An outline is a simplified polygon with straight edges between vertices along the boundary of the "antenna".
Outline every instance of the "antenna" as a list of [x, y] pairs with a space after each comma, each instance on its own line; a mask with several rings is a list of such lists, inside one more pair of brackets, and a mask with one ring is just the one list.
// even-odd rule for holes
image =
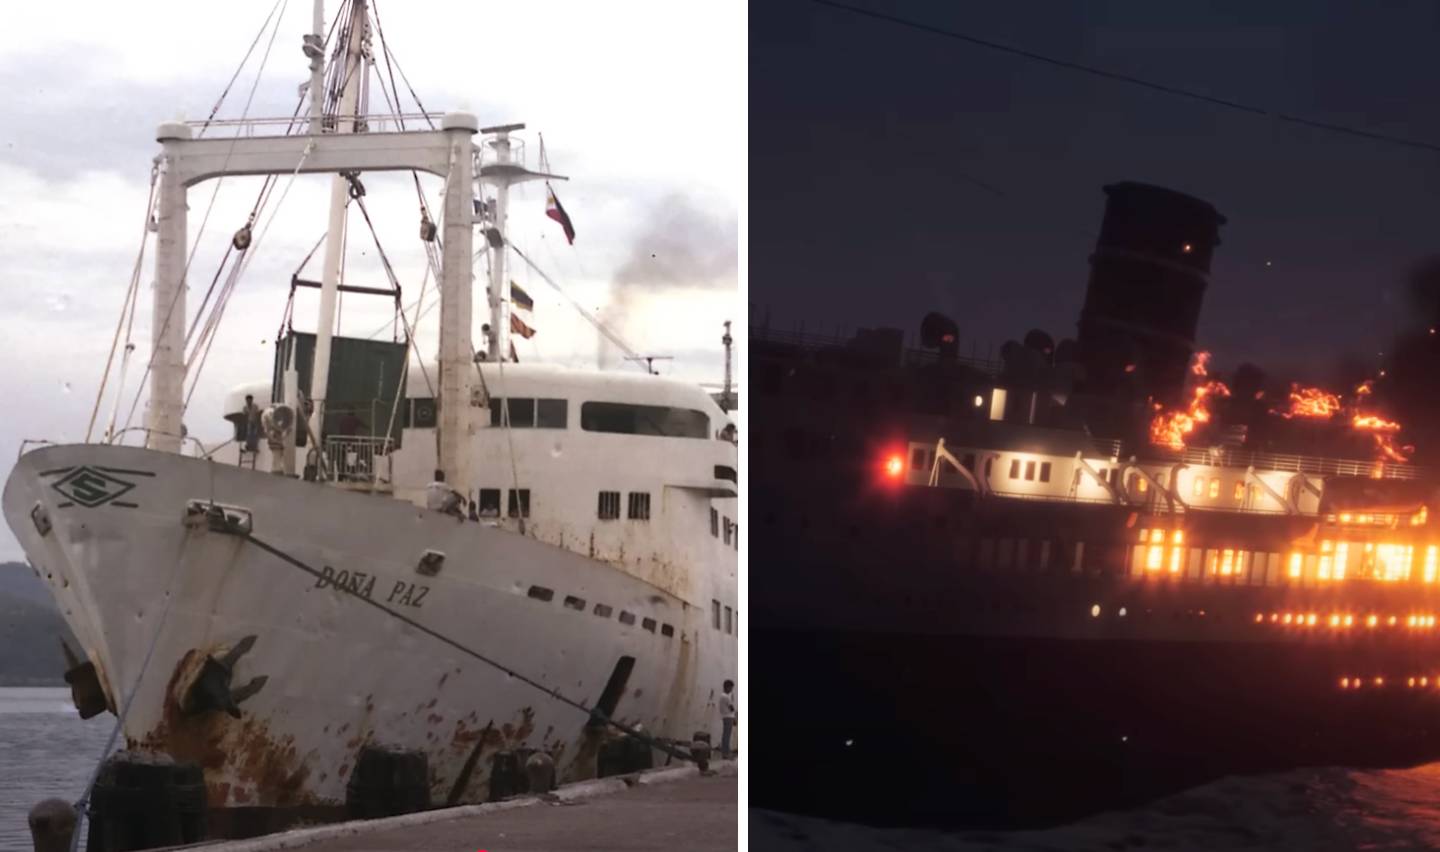
[[646, 365], [647, 372], [652, 375], [660, 375], [655, 370], [652, 363], [657, 360], [674, 360], [672, 356], [650, 355], [637, 355], [628, 357], [625, 360], [638, 362], [643, 361]]
[[733, 408], [732, 401], [732, 347], [733, 339], [730, 331], [732, 322], [727, 319], [724, 323], [725, 332], [722, 338], [722, 343], [725, 349], [725, 363], [723, 392], [720, 406], [722, 410], [728, 413]]

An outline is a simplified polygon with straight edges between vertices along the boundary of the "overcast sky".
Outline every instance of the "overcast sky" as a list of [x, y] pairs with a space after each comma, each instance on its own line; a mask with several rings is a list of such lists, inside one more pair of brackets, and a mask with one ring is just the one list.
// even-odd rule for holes
[[[744, 187], [744, 10], [736, 3], [615, 2], [423, 3], [380, 0], [379, 12], [389, 46], [428, 110], [470, 109], [483, 126], [524, 121], [528, 165], [536, 166], [539, 132], [544, 132], [551, 168], [572, 178], [555, 186], [578, 231], [575, 246], [567, 246], [558, 225], [544, 216], [544, 188], [531, 184], [513, 194], [509, 236], [570, 293], [603, 316], [640, 352], [675, 356], [662, 370], [694, 381], [720, 381], [722, 320], [741, 319], [737, 282], [738, 215]], [[144, 3], [15, 4], [0, 31], [0, 285], [0, 390], [10, 415], [0, 421], [0, 478], [7, 475], [23, 439], [82, 440], [140, 240], [157, 123], [174, 118], [204, 119], [265, 20], [271, 2], [219, 3], [156, 0]], [[290, 277], [324, 229], [329, 176], [297, 178], [270, 219], [261, 217], [251, 265], [236, 291], [184, 420], [201, 439], [225, 435], [220, 409], [227, 388], [268, 377]], [[512, 277], [534, 297], [536, 338], [519, 343], [520, 358], [631, 370], [541, 278], [512, 259]], [[418, 295], [425, 266], [418, 239], [418, 204], [408, 174], [367, 177], [367, 203], [409, 301]], [[255, 117], [289, 116], [309, 69], [298, 47], [312, 15], [309, 0], [289, 0], [248, 115]], [[231, 234], [240, 227], [260, 185], [255, 178], [224, 181], [189, 274], [189, 309], [197, 309]], [[389, 338], [393, 311], [384, 298], [347, 297], [340, 308], [342, 334]], [[153, 243], [144, 268], [135, 332], [137, 348], [119, 418], [123, 423], [148, 353]], [[357, 214], [349, 232], [347, 282], [385, 287], [374, 247]], [[268, 30], [226, 100], [220, 117], [240, 115], [269, 37]], [[190, 237], [195, 240], [215, 183], [191, 188]], [[296, 299], [296, 328], [314, 330], [314, 291]], [[435, 352], [436, 310], [418, 328], [421, 349]], [[0, 531], [0, 559], [21, 557], [6, 528]], [[439, 178], [424, 179], [431, 207], [438, 206]], [[372, 83], [372, 112], [383, 111], [383, 99]], [[477, 342], [484, 296], [477, 288]], [[143, 422], [143, 395], [132, 423]]]

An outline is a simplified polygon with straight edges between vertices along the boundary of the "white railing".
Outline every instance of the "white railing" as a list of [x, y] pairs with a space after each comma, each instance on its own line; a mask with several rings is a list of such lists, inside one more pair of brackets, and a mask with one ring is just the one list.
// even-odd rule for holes
[[1299, 455], [1264, 453], [1220, 448], [1187, 448], [1178, 454], [1185, 463], [1230, 467], [1254, 466], [1258, 470], [1290, 471], [1317, 474], [1407, 480], [1419, 479], [1424, 472], [1423, 467], [1375, 460], [1370, 461]]
[[[288, 135], [292, 128], [305, 129], [310, 121], [307, 113], [291, 117], [201, 120], [183, 122], [198, 132], [203, 130], [206, 136], [213, 137], [219, 135], [223, 138], [230, 136], [244, 137]], [[366, 133], [429, 130], [439, 127], [444, 113], [418, 113], [394, 114], [377, 114], [360, 116], [356, 120]], [[327, 129], [333, 124], [333, 118], [326, 118]]]
[[[392, 439], [385, 437], [351, 436], [328, 436], [325, 443], [326, 453], [334, 480], [341, 483], [367, 484], [373, 486], [388, 486], [393, 480], [393, 468], [391, 450]], [[383, 473], [378, 466], [383, 466]]]

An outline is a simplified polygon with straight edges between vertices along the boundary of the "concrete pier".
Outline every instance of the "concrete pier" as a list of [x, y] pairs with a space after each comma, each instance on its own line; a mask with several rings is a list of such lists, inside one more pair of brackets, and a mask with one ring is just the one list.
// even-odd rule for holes
[[293, 831], [262, 838], [207, 846], [207, 852], [259, 852], [302, 848], [308, 852], [380, 852], [445, 849], [520, 852], [524, 850], [613, 850], [617, 852], [656, 852], [679, 849], [701, 852], [729, 852], [738, 848], [737, 776], [733, 762], [714, 763], [714, 772], [702, 775], [693, 767], [654, 770], [627, 778], [609, 778], [562, 787], [552, 795]]

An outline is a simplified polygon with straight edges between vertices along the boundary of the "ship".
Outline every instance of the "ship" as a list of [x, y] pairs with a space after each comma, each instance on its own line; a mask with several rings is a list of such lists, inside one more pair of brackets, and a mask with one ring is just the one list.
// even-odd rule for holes
[[[522, 123], [483, 127], [472, 113], [403, 111], [383, 34], [365, 0], [348, 0], [326, 29], [322, 2], [302, 43], [311, 76], [293, 116], [161, 123], [145, 232], [155, 268], [143, 426], [126, 426], [121, 399], [142, 275], [138, 260], [107, 367], [115, 414], [82, 444], [29, 443], [4, 486], [3, 514], [78, 641], [67, 676], [82, 716], [115, 713], [124, 749], [200, 767], [211, 836], [242, 836], [344, 817], [362, 752], [371, 747], [423, 758], [430, 805], [482, 802], [509, 795], [491, 776], [496, 754], [548, 753], [561, 783], [595, 777], [617, 742], [641, 743], [649, 761], [684, 760], [697, 736], [719, 743], [721, 685], [737, 676], [738, 446], [735, 418], [705, 388], [645, 370], [626, 372], [517, 361], [510, 335], [528, 331], [507, 264], [525, 257], [509, 238], [509, 188], [544, 180], [555, 220], [572, 229], [550, 186], [564, 178], [526, 156]], [[297, 176], [330, 174], [330, 209], [318, 281], [297, 272], [288, 288], [320, 290], [313, 332], [288, 306], [272, 362], [253, 365], [256, 381], [233, 389], [214, 421], [234, 438], [206, 447], [185, 424], [186, 409], [229, 292], [264, 243], [274, 211]], [[384, 172], [440, 177], [445, 198], [433, 212], [417, 176], [418, 238], [428, 261], [418, 302], [402, 300], [399, 272], [385, 259], [386, 287], [343, 276], [344, 239], [367, 240], [366, 178]], [[187, 307], [187, 285], [204, 274], [190, 264], [189, 190], [235, 175], [270, 177], [249, 218], [236, 231], [199, 309]], [[389, 341], [337, 334], [336, 302], [342, 296], [394, 301], [396, 332]], [[489, 266], [482, 290], [488, 310], [477, 347], [472, 306], [476, 260]], [[421, 343], [412, 331], [420, 316], [438, 306], [440, 339]], [[366, 112], [383, 97], [391, 112]]]
[[1275, 392], [1241, 368], [1223, 382], [1197, 344], [1197, 328], [1224, 217], [1208, 202], [1164, 187], [1128, 182], [1109, 185], [1075, 340], [1056, 341], [1039, 329], [999, 350], [962, 352], [954, 317], [924, 316], [917, 347], [898, 329], [861, 329], [848, 338], [752, 325], [752, 567], [750, 636], [759, 649], [748, 674], [754, 705], [766, 708], [766, 724], [754, 730], [756, 750], [784, 754], [787, 772], [752, 776], [753, 806], [882, 824], [1014, 828], [1055, 824], [1106, 809], [1131, 806], [1225, 775], [1318, 765], [1402, 767], [1440, 758], [1440, 644], [1435, 474], [1414, 464], [1396, 423], [1377, 404], [1373, 379], [1341, 393], [1296, 384]]

